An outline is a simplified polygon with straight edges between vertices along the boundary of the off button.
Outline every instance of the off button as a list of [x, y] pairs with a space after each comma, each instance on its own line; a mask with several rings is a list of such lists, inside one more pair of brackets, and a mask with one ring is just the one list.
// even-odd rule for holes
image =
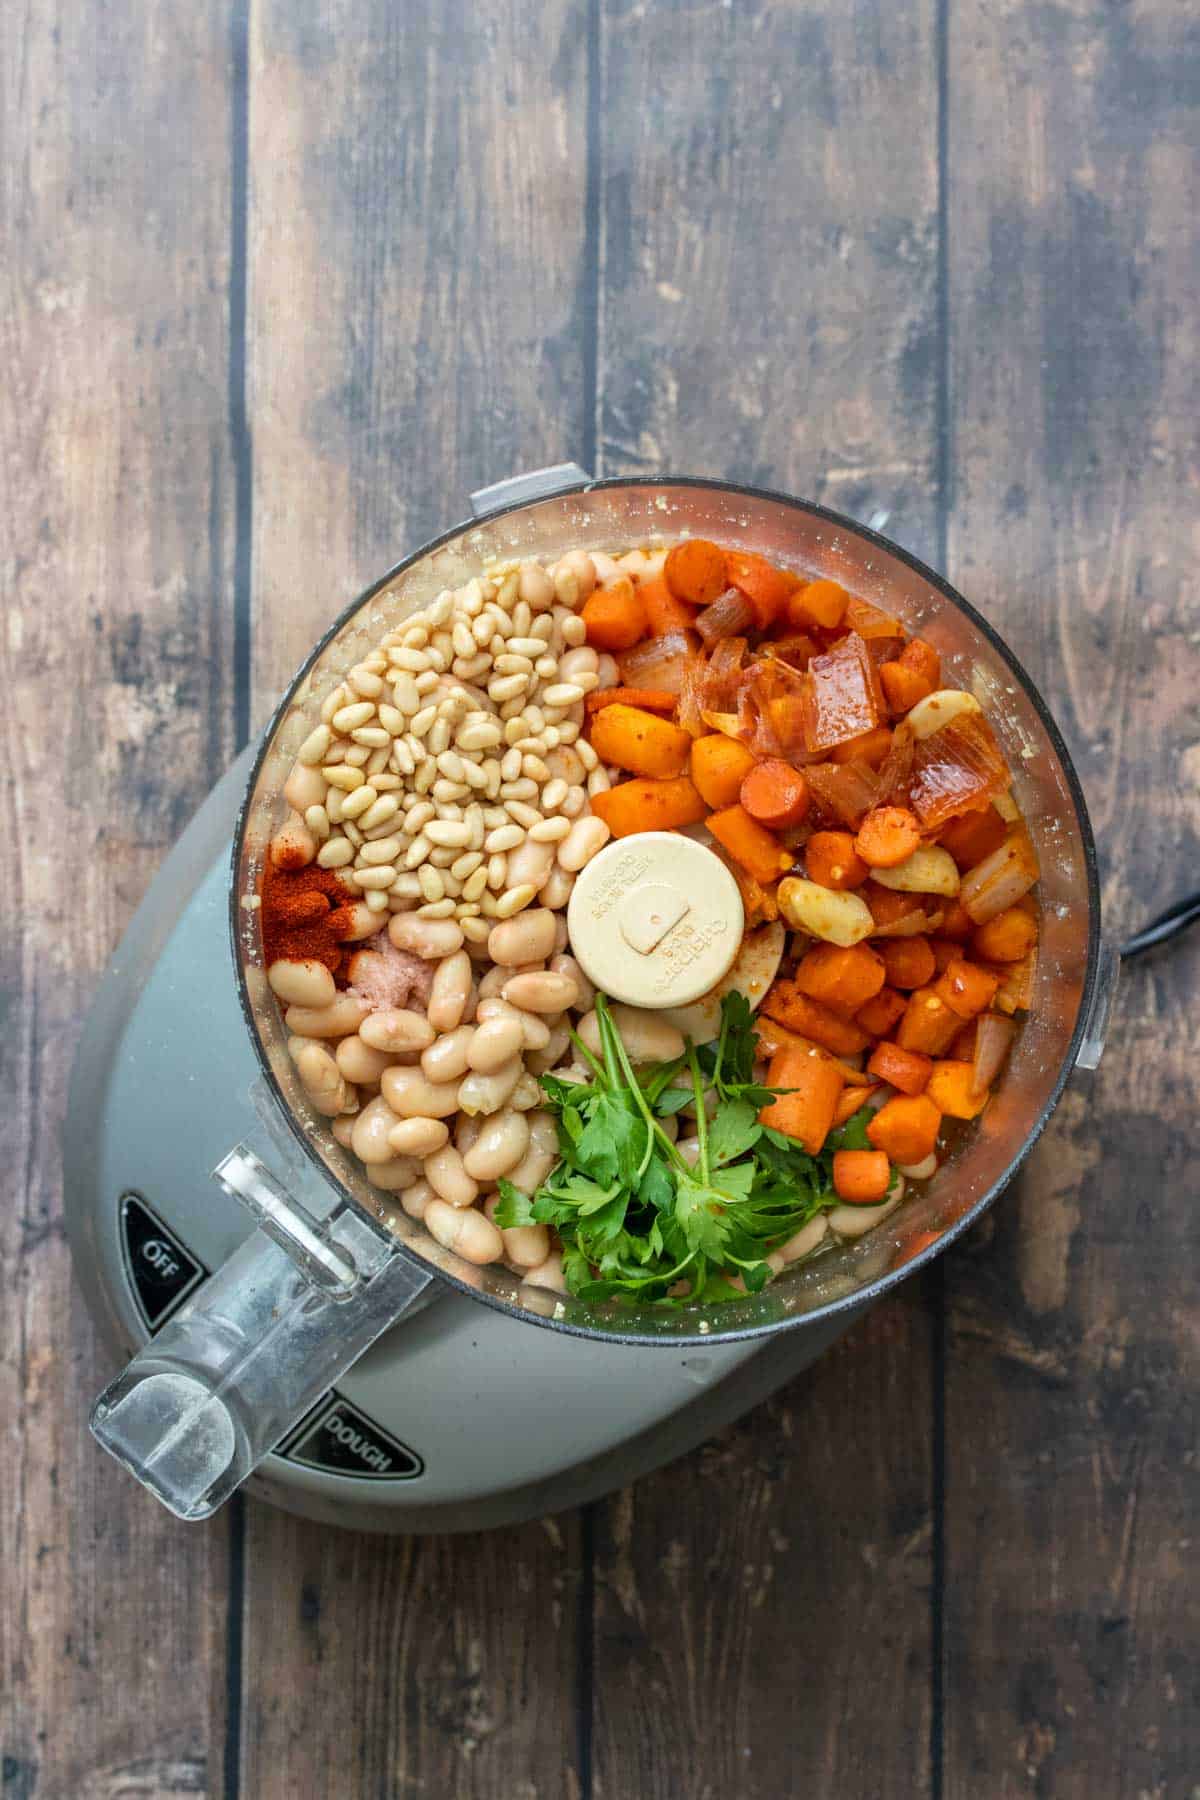
[[126, 1269], [138, 1308], [148, 1329], [153, 1331], [161, 1326], [208, 1274], [204, 1265], [186, 1249], [139, 1195], [128, 1192], [121, 1197], [122, 1242]]

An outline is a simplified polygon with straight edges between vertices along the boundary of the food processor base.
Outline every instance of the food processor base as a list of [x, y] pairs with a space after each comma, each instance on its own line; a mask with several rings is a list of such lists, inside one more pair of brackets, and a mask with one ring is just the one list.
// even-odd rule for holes
[[[395, 1532], [472, 1530], [508, 1524], [586, 1502], [690, 1450], [816, 1359], [852, 1323], [853, 1313], [753, 1343], [634, 1347], [532, 1329], [445, 1286], [432, 1301], [384, 1335], [298, 1425], [246, 1485], [260, 1499], [334, 1526]], [[84, 1028], [73, 1071], [64, 1136], [66, 1220], [81, 1286], [114, 1355], [130, 1358], [253, 1229], [253, 1220], [210, 1177], [229, 1148], [262, 1129], [252, 1100], [258, 1072], [237, 999], [228, 929], [229, 844], [252, 753], [247, 751], [219, 783], [165, 862], [113, 959]]]

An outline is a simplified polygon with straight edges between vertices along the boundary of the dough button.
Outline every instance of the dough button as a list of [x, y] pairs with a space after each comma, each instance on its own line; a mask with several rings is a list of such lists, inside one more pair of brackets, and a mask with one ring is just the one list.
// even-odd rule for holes
[[737, 956], [743, 936], [744, 912], [738, 885], [718, 855], [692, 838], [669, 832], [647, 832], [613, 841], [587, 864], [575, 883], [568, 906], [570, 949], [590, 981], [604, 993], [632, 1005], [653, 1009], [687, 1004], [709, 991], [727, 972]]

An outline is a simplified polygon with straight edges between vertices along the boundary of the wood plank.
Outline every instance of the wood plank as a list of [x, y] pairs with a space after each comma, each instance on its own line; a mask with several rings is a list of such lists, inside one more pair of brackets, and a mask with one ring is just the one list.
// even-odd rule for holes
[[222, 1678], [227, 1527], [183, 1528], [101, 1455], [86, 1432], [87, 1407], [113, 1370], [74, 1289], [63, 1225], [58, 1135], [76, 1030], [102, 967], [161, 859], [231, 753], [229, 598], [233, 565], [225, 300], [230, 222], [228, 8], [218, 0], [169, 17], [160, 9], [16, 5], [4, 18], [0, 231], [3, 254], [0, 531], [5, 857], [0, 865], [0, 961], [6, 1009], [0, 1063], [8, 1103], [0, 1120], [0, 1157], [11, 1178], [0, 1221], [0, 1406], [7, 1442], [0, 1521], [0, 1741], [6, 1797], [220, 1792], [223, 1744]]
[[[319, 4], [270, 1], [254, 9], [251, 56], [250, 401], [254, 445], [254, 711], [263, 717], [292, 667], [335, 611], [402, 552], [466, 514], [468, 490], [517, 470], [581, 454], [584, 436], [577, 311], [583, 251], [585, 7], [562, 0], [543, 7]], [[261, 1800], [310, 1792], [554, 1796], [572, 1792], [579, 1535], [574, 1520], [490, 1535], [386, 1542], [330, 1532], [251, 1505], [247, 1513], [242, 1792]]]
[[[1199, 338], [1189, 296], [1200, 278], [1200, 239], [1192, 197], [1200, 174], [1195, 22], [1167, 0], [1108, 12], [1079, 2], [1034, 11], [1013, 3], [951, 9], [949, 151], [953, 462], [958, 480], [949, 574], [994, 618], [1044, 688], [1078, 761], [1100, 843], [1109, 927], [1132, 929], [1196, 879], [1196, 639], [1200, 615], [1190, 578]], [[1100, 1076], [1070, 1093], [1019, 1189], [998, 1206], [990, 1250], [948, 1262], [946, 1704], [946, 1796], [1173, 1794], [1191, 1791], [1200, 1750], [1194, 1667], [1200, 1612], [1191, 1571], [1195, 1476], [1196, 1165], [1194, 1111], [1200, 948], [1195, 941], [1127, 974]]]
[[[936, 115], [932, 8], [855, 5], [843, 8], [606, 7], [601, 49], [602, 260], [600, 367], [603, 472], [671, 469], [722, 475], [807, 494], [860, 516], [886, 506], [903, 541], [929, 555], [936, 540]], [[916, 1294], [884, 1303], [820, 1365], [705, 1450], [597, 1508], [594, 1794], [613, 1800], [634, 1792], [772, 1800], [782, 1794], [912, 1796], [930, 1791], [931, 1329]], [[862, 1681], [864, 1647], [889, 1696]]]

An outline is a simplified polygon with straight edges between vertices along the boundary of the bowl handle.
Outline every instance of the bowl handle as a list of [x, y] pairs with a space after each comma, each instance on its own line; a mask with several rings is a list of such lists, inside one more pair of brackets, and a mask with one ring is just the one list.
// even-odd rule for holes
[[470, 498], [472, 513], [478, 519], [498, 511], [539, 500], [574, 487], [586, 487], [594, 480], [590, 474], [574, 462], [567, 462], [513, 476], [472, 492]]

